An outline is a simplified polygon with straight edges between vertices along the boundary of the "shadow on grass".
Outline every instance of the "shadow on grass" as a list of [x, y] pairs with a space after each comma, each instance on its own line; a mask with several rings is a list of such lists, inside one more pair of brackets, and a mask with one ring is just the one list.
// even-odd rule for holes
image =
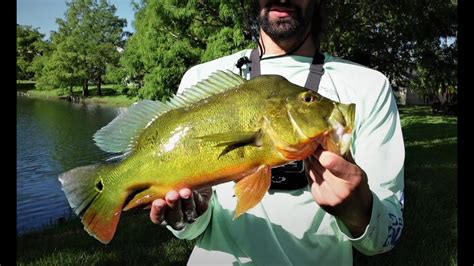
[[22, 82], [17, 81], [16, 86], [17, 91], [26, 92], [26, 91], [35, 89], [35, 82], [33, 81], [20, 81]]
[[[113, 96], [118, 95], [117, 91], [114, 89], [112, 85], [108, 85], [106, 86], [102, 86], [101, 89], [101, 96]], [[90, 96], [99, 96], [97, 87], [91, 87], [89, 90]]]
[[[95, 86], [89, 86], [88, 90], [89, 92], [89, 96], [87, 97], [91, 97], [95, 96], [97, 97], [108, 96], [114, 96], [119, 95], [119, 94], [114, 87], [114, 85], [103, 85], [101, 88], [101, 95], [99, 96], [97, 87]], [[74, 91], [73, 90], [72, 96], [82, 97], [83, 93], [82, 88], [77, 87]], [[66, 90], [65, 91], [66, 94], [69, 95], [71, 94], [70, 91]]]

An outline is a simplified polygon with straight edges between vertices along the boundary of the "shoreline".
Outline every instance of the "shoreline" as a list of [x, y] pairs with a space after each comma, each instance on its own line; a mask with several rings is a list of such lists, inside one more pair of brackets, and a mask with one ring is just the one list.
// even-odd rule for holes
[[94, 105], [99, 105], [109, 107], [128, 107], [135, 102], [139, 101], [138, 97], [133, 97], [131, 98], [125, 95], [104, 95], [100, 96], [92, 95], [85, 98], [81, 95], [62, 95], [62, 91], [58, 89], [54, 90], [38, 90], [34, 89], [24, 90], [17, 90], [17, 96], [34, 98], [41, 99], [63, 101], [67, 101], [73, 103], [78, 103]]

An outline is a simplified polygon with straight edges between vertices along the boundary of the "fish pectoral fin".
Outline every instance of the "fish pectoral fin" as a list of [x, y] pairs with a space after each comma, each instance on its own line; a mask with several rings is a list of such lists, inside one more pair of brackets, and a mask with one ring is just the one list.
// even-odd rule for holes
[[262, 134], [260, 130], [256, 132], [232, 132], [220, 133], [203, 136], [197, 138], [207, 141], [217, 142], [216, 147], [225, 147], [221, 153], [218, 158], [222, 156], [235, 149], [246, 146], [256, 146], [258, 147], [262, 145]]
[[148, 188], [135, 195], [126, 205], [123, 209], [123, 211], [127, 211], [128, 210], [136, 207], [150, 204], [150, 203], [156, 199], [160, 198], [159, 195], [160, 195], [159, 190], [157, 187], [152, 186]]
[[238, 217], [244, 213], [248, 210], [252, 208], [260, 202], [269, 188], [271, 184], [271, 168], [265, 165], [261, 165], [257, 171], [245, 177], [238, 181], [235, 187], [235, 194], [237, 198], [237, 204], [235, 212], [234, 219]]

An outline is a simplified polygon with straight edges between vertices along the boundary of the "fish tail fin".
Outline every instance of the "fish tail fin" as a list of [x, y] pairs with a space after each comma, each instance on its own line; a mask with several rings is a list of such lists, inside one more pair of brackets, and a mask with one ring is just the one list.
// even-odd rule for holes
[[59, 178], [63, 190], [71, 207], [74, 211], [80, 217], [86, 231], [105, 245], [110, 242], [114, 235], [117, 227], [122, 209], [125, 199], [120, 193], [108, 193], [107, 186], [104, 182], [102, 176], [110, 171], [111, 165], [105, 165], [97, 164], [75, 168], [60, 175]]

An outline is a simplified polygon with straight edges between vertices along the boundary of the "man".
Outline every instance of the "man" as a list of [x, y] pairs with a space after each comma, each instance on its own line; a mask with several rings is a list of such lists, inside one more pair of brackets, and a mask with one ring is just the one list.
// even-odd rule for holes
[[[354, 63], [337, 58], [325, 53], [321, 55], [319, 51], [320, 30], [322, 26], [323, 2], [306, 0], [296, 1], [261, 1], [259, 12], [260, 35], [258, 55], [247, 50], [193, 67], [183, 76], [178, 93], [204, 79], [217, 70], [230, 69], [249, 78], [256, 69], [263, 74], [278, 74], [299, 85], [316, 84], [315, 90], [322, 95], [336, 101], [356, 104], [356, 124], [353, 143], [351, 149], [353, 160], [348, 161], [319, 147], [304, 163], [309, 182], [298, 188], [286, 189], [282, 187], [268, 190], [261, 203], [234, 221], [235, 200], [232, 181], [199, 191], [184, 189], [180, 191], [170, 191], [164, 199], [154, 200], [149, 216], [153, 222], [166, 225], [179, 239], [199, 239], [189, 260], [188, 264], [203, 264], [312, 265], [352, 265], [352, 245], [364, 254], [370, 255], [386, 252], [393, 247], [400, 236], [403, 225], [403, 178], [404, 146], [397, 107], [388, 80], [383, 74]], [[244, 56], [251, 57], [252, 63], [239, 70], [234, 64]], [[318, 65], [317, 58], [321, 58], [322, 74], [309, 70]]]

